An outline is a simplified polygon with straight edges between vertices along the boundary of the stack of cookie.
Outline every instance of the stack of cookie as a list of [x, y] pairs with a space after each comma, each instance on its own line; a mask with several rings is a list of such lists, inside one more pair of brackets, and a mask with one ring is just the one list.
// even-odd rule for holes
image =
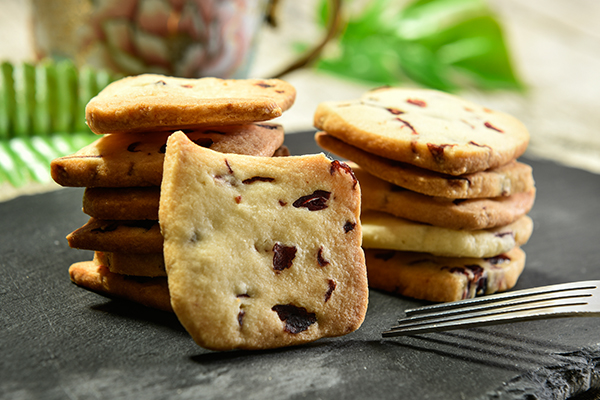
[[528, 241], [533, 229], [533, 222], [527, 214], [535, 201], [535, 188], [531, 167], [518, 161], [528, 145], [529, 135], [525, 127], [511, 116], [482, 107], [450, 94], [423, 89], [380, 88], [366, 93], [356, 101], [321, 103], [315, 113], [316, 141], [323, 148], [350, 161], [362, 188], [362, 203], [363, 245], [366, 254], [369, 283], [371, 287], [415, 298], [438, 302], [453, 301], [510, 289], [514, 286], [525, 265], [525, 254], [520, 247]]
[[75, 154], [52, 162], [53, 179], [64, 186], [86, 186], [82, 208], [91, 217], [88, 223], [67, 236], [71, 247], [95, 251], [94, 260], [75, 263], [69, 270], [72, 281], [85, 288], [111, 296], [129, 299], [156, 308], [174, 312], [198, 345], [214, 350], [261, 349], [301, 344], [324, 337], [345, 335], [357, 329], [364, 319], [369, 298], [360, 219], [360, 188], [349, 166], [321, 155], [291, 157], [282, 145], [284, 136], [281, 126], [263, 121], [281, 114], [294, 100], [294, 88], [281, 80], [221, 80], [209, 78], [194, 80], [147, 75], [115, 82], [87, 105], [86, 119], [92, 130], [105, 136]]
[[59, 185], [70, 187], [85, 187], [82, 210], [91, 217], [86, 224], [67, 236], [69, 245], [74, 248], [94, 251], [94, 261], [79, 263], [71, 268], [71, 278], [81, 286], [115, 296], [124, 297], [162, 310], [171, 310], [166, 282], [166, 276], [163, 252], [163, 239], [158, 221], [160, 192], [167, 139], [174, 131], [184, 130], [188, 138], [198, 145], [218, 152], [267, 157], [290, 154], [284, 144], [284, 132], [282, 126], [264, 121], [277, 117], [293, 105], [296, 90], [286, 82], [279, 80], [225, 80], [210, 78], [192, 80], [148, 74], [122, 79], [108, 86], [96, 97], [89, 102], [86, 108], [86, 120], [92, 131], [103, 136], [96, 141], [73, 154], [53, 160], [51, 164], [52, 177]]

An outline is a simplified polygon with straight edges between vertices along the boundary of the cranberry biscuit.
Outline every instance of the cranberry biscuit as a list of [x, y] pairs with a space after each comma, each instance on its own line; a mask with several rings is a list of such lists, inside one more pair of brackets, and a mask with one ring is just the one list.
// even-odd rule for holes
[[535, 200], [535, 187], [526, 192], [516, 193], [509, 196], [503, 196], [492, 198], [458, 199], [428, 196], [402, 188], [380, 179], [366, 172], [356, 164], [349, 163], [361, 185], [362, 193], [362, 209], [386, 212], [395, 216], [440, 227], [459, 230], [472, 230], [487, 229], [512, 223], [530, 211]]
[[381, 179], [425, 195], [452, 198], [483, 198], [503, 196], [531, 190], [535, 185], [531, 166], [514, 160], [502, 166], [484, 171], [457, 176], [439, 173], [375, 155], [348, 144], [332, 136], [322, 132], [318, 132], [315, 137], [319, 146], [339, 156], [352, 161], [361, 166], [364, 170]]
[[160, 200], [159, 219], [164, 239], [164, 254], [172, 306], [180, 321], [199, 345], [214, 350], [241, 349], [262, 349], [301, 344], [323, 337], [340, 336], [356, 330], [361, 324], [366, 313], [368, 294], [364, 254], [361, 248], [360, 188], [349, 167], [320, 155], [276, 158], [260, 158], [219, 153], [196, 146], [183, 134], [177, 132], [169, 138]]
[[321, 103], [317, 108], [314, 117], [314, 126], [349, 144], [381, 157], [399, 161], [430, 170], [452, 175], [462, 175], [498, 167], [520, 156], [525, 150], [529, 142], [529, 133], [521, 122], [509, 115], [491, 110], [449, 94], [435, 90], [396, 88], [386, 87], [367, 92], [359, 100]]
[[228, 80], [213, 78], [190, 79], [151, 74], [145, 74], [124, 78], [109, 85], [86, 105], [86, 121], [92, 131], [99, 134], [184, 129], [196, 128], [209, 125], [235, 125], [268, 120], [278, 117], [294, 103], [296, 94], [294, 87], [285, 81], [274, 79], [261, 80], [255, 79]]
[[66, 237], [71, 248], [99, 251], [123, 253], [137, 253], [141, 254], [158, 253], [163, 252], [163, 237], [157, 220], [101, 220], [91, 217], [86, 224], [72, 232]]
[[[113, 134], [104, 136], [73, 154], [55, 159], [51, 163], [52, 178], [61, 186], [88, 187], [121, 187], [160, 186], [162, 177], [164, 154], [166, 150], [166, 141], [171, 132], [156, 132], [140, 134]], [[284, 130], [279, 124], [261, 123], [238, 126], [226, 126], [205, 128], [188, 132], [189, 137], [197, 145], [225, 153], [233, 153], [271, 157], [284, 142]]]
[[524, 245], [529, 239], [533, 230], [533, 222], [529, 216], [525, 215], [508, 225], [483, 230], [456, 230], [429, 225], [395, 217], [386, 213], [374, 211], [364, 211], [361, 216], [363, 231], [363, 248], [390, 249], [404, 251], [425, 252], [441, 256], [456, 257], [492, 257], [510, 250], [514, 247]]
[[167, 282], [165, 277], [158, 277], [152, 278], [127, 276], [111, 272], [111, 270], [96, 258], [92, 261], [85, 261], [72, 264], [69, 269], [69, 274], [72, 282], [79, 286], [94, 292], [110, 297], [124, 299], [138, 303], [145, 306], [169, 312], [173, 311], [171, 306]]
[[370, 249], [365, 250], [368, 268], [369, 285], [374, 288], [414, 298], [436, 302], [449, 302], [509, 290], [515, 285], [524, 268], [526, 255], [520, 248], [516, 247], [507, 252], [495, 257], [487, 258], [460, 258], [438, 257], [430, 254]]

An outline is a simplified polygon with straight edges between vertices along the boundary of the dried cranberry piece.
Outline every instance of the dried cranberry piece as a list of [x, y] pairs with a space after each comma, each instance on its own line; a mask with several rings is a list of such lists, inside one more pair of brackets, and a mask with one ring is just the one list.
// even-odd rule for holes
[[297, 250], [295, 246], [284, 246], [279, 243], [275, 243], [272, 249], [274, 253], [273, 262], [273, 266], [274, 270], [278, 273], [292, 266], [293, 260], [296, 254]]
[[128, 151], [131, 152], [138, 152], [141, 150], [137, 150], [136, 147], [142, 143], [138, 141], [138, 142], [131, 143], [127, 148]]
[[275, 180], [274, 178], [266, 177], [254, 176], [254, 177], [246, 179], [241, 182], [244, 184], [251, 184], [258, 181], [263, 182], [271, 182]]
[[356, 223], [350, 222], [352, 221], [347, 221], [344, 225], [344, 227], [343, 228], [345, 233], [347, 233], [355, 229]]
[[326, 293], [325, 294], [325, 302], [327, 302], [331, 297], [331, 296], [337, 285], [335, 281], [331, 279], [329, 279], [328, 282], [328, 289]]
[[421, 107], [426, 107], [427, 105], [428, 104], [424, 101], [419, 99], [407, 99], [407, 103]]
[[288, 205], [286, 204], [288, 203], [283, 200], [279, 200], [280, 207], [281, 205], [282, 207]]
[[509, 231], [510, 232], [498, 232], [493, 235], [496, 237], [497, 237], [501, 238], [505, 236], [514, 236], [514, 233]]
[[474, 146], [481, 147], [490, 148], [490, 146], [488, 145], [482, 145], [477, 143], [473, 141], [469, 141], [469, 144]]
[[240, 310], [237, 317], [238, 323], [240, 327], [243, 325], [243, 319], [245, 315], [245, 311], [244, 310]]
[[270, 88], [275, 86], [273, 85], [267, 84], [266, 82], [259, 82], [254, 85], [264, 88]]
[[487, 277], [483, 276], [485, 271], [484, 268], [476, 264], [466, 265], [464, 266], [473, 273], [473, 278], [469, 280], [472, 282], [476, 282], [475, 295], [480, 295], [485, 293], [487, 289], [487, 281], [488, 283]]
[[199, 138], [193, 141], [196, 145], [206, 148], [210, 148], [214, 142], [212, 139], [208, 138]]
[[417, 131], [415, 129], [409, 122], [398, 117], [396, 120], [402, 123], [406, 126], [411, 130], [413, 134], [417, 134]]
[[317, 261], [320, 267], [324, 267], [330, 264], [330, 262], [323, 257], [323, 247], [321, 246], [318, 251], [317, 254]]
[[230, 174], [233, 174], [234, 173], [227, 159], [225, 159], [225, 163], [227, 167]]
[[316, 314], [308, 312], [305, 308], [296, 306], [292, 304], [287, 304], [285, 305], [276, 305], [272, 307], [272, 310], [276, 312], [281, 321], [285, 322], [284, 330], [289, 333], [296, 334], [306, 330], [317, 321]]
[[437, 163], [443, 163], [444, 159], [444, 152], [446, 147], [453, 147], [453, 145], [449, 144], [435, 145], [437, 144], [428, 143], [427, 146], [434, 159]]
[[326, 203], [330, 196], [330, 192], [322, 190], [315, 190], [312, 194], [301, 197], [294, 202], [293, 206], [297, 208], [304, 207], [311, 211], [315, 211], [322, 210], [328, 207]]
[[343, 162], [337, 161], [339, 160], [334, 160], [331, 164], [330, 170], [330, 174], [332, 175], [337, 171], [342, 171], [346, 173], [350, 174], [353, 180], [353, 188], [357, 187], [358, 182], [357, 178], [355, 176], [353, 171], [349, 165]]
[[466, 268], [471, 271], [472, 271], [475, 277], [479, 277], [479, 276], [483, 275], [484, 271], [483, 267], [477, 264], [472, 264], [470, 265], [465, 265], [465, 269]]
[[399, 115], [404, 114], [404, 111], [398, 109], [392, 108], [386, 108], [387, 111], [394, 115]]
[[469, 186], [471, 183], [470, 179], [466, 177], [462, 176], [450, 176], [446, 178], [449, 185], [449, 186], [454, 187], [462, 187], [462, 181], [466, 181]]
[[504, 133], [503, 130], [500, 129], [494, 126], [490, 123], [485, 121], [484, 126], [488, 128], [496, 131], [500, 133]]

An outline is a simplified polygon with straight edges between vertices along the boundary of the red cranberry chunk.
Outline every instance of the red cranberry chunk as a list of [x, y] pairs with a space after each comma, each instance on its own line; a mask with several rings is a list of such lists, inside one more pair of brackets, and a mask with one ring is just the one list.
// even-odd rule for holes
[[335, 289], [337, 285], [335, 281], [331, 279], [329, 279], [328, 282], [328, 289], [326, 293], [325, 294], [325, 302], [326, 302], [331, 298], [332, 294]]
[[328, 260], [326, 260], [323, 256], [323, 247], [320, 247], [317, 253], [317, 261], [319, 265], [319, 266], [324, 267], [330, 264]]
[[305, 207], [310, 211], [315, 211], [322, 210], [328, 207], [327, 202], [329, 198], [331, 193], [323, 190], [315, 190], [312, 194], [301, 197], [294, 202], [293, 206], [297, 208]]
[[353, 188], [357, 187], [358, 181], [356, 177], [355, 177], [354, 173], [349, 165], [343, 162], [337, 161], [339, 160], [334, 160], [331, 164], [330, 170], [330, 174], [332, 175], [337, 171], [342, 171], [346, 173], [350, 174], [353, 180]]
[[350, 222], [352, 221], [347, 221], [344, 226], [344, 232], [347, 233], [355, 229], [356, 223]]
[[408, 98], [407, 103], [421, 107], [426, 107], [427, 105], [425, 101], [418, 99], [409, 99]]
[[276, 272], [280, 272], [292, 266], [293, 260], [296, 254], [297, 250], [295, 246], [284, 246], [279, 243], [275, 243], [273, 247], [274, 256], [273, 259], [273, 267]]
[[275, 180], [274, 178], [266, 177], [254, 176], [254, 177], [246, 179], [241, 182], [244, 184], [252, 184], [252, 183], [260, 181], [261, 182], [271, 182]]
[[305, 308], [296, 306], [292, 304], [287, 304], [285, 305], [276, 305], [272, 307], [272, 310], [276, 312], [281, 321], [285, 322], [284, 330], [289, 333], [296, 334], [306, 330], [317, 321], [316, 314], [308, 312]]

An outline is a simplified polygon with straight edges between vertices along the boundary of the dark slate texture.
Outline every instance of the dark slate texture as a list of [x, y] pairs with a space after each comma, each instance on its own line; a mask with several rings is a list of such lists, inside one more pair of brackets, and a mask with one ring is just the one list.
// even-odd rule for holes
[[[445, 399], [591, 399], [600, 394], [600, 318], [575, 318], [527, 322], [383, 340], [380, 333], [392, 325], [405, 309], [426, 303], [371, 290], [367, 318], [360, 330], [341, 338], [321, 340], [301, 347], [255, 352], [235, 351], [220, 353], [206, 351], [195, 344], [173, 315], [106, 298], [79, 288], [70, 282], [67, 271], [71, 263], [92, 258], [91, 252], [69, 249], [64, 236], [88, 220], [81, 210], [82, 189], [66, 189], [50, 193], [23, 197], [0, 204], [0, 398], [15, 399], [240, 399]], [[570, 281], [600, 278], [600, 176], [545, 161], [523, 159], [533, 166], [538, 192], [532, 215], [536, 227], [526, 247], [527, 264], [517, 289]], [[310, 133], [288, 135], [286, 142], [293, 154], [319, 152]]]

